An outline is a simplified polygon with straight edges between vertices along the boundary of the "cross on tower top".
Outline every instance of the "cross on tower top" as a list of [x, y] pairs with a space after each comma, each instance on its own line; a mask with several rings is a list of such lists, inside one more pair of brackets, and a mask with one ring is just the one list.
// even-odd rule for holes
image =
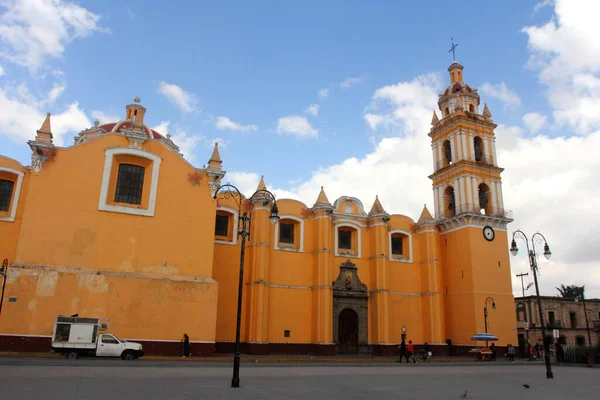
[[453, 42], [453, 38], [451, 38], [452, 44], [451, 49], [447, 52], [452, 52], [453, 56], [453, 60], [456, 61], [455, 54], [455, 50], [458, 45], [459, 44], [454, 44]]

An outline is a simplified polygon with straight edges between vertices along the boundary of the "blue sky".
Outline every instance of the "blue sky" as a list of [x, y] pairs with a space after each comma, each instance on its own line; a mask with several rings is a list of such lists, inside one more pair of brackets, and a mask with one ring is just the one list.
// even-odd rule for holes
[[[505, 206], [514, 210], [516, 220], [508, 229], [543, 230], [557, 246], [545, 290], [549, 295], [574, 267], [584, 276], [600, 282], [599, 256], [593, 252], [592, 233], [600, 214], [588, 198], [598, 197], [600, 189], [590, 171], [599, 166], [593, 152], [600, 136], [600, 46], [591, 39], [600, 35], [593, 18], [596, 1], [412, 2], [370, 1], [153, 2], [135, 1], [0, 0], [0, 153], [29, 165], [30, 153], [25, 140], [33, 138], [47, 111], [52, 113], [56, 140], [70, 146], [74, 134], [92, 125], [95, 117], [104, 122], [124, 118], [124, 108], [137, 95], [147, 109], [146, 124], [169, 131], [188, 159], [198, 168], [209, 159], [212, 143], [219, 140], [227, 178], [247, 192], [255, 187], [261, 174], [279, 197], [296, 197], [311, 205], [323, 184], [331, 201], [341, 195], [358, 196], [369, 209], [376, 193], [387, 210], [417, 218], [424, 203], [434, 210], [430, 184], [431, 156], [427, 134], [438, 94], [448, 85], [451, 37], [458, 43], [457, 60], [465, 66], [465, 81], [478, 90], [497, 124], [499, 164], [507, 169], [503, 175]], [[517, 259], [512, 268], [518, 272], [527, 268], [524, 259]], [[600, 297], [600, 283], [592, 283], [589, 290]], [[369, 123], [368, 115], [377, 116], [382, 123]]]

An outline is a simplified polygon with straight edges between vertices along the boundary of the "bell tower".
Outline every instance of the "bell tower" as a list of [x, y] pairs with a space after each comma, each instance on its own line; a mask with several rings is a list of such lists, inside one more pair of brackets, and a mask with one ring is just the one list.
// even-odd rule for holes
[[[470, 337], [476, 333], [488, 331], [499, 337], [501, 343], [515, 343], [517, 336], [508, 253], [507, 224], [512, 221], [510, 212], [504, 209], [501, 180], [502, 169], [498, 166], [495, 145], [494, 123], [486, 104], [481, 114], [479, 93], [464, 82], [463, 66], [455, 61], [448, 68], [450, 84], [439, 97], [438, 103], [441, 119], [434, 110], [430, 132], [434, 171], [432, 175], [436, 225], [439, 233], [443, 273], [447, 337], [455, 344], [470, 345]], [[496, 304], [496, 310], [488, 312], [487, 327], [483, 311], [490, 296]]]

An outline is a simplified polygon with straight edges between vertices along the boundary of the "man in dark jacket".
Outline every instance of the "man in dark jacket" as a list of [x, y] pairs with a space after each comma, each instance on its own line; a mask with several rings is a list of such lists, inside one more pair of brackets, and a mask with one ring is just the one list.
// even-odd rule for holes
[[400, 352], [400, 357], [398, 361], [396, 361], [402, 363], [402, 357], [405, 357], [406, 359], [406, 363], [409, 363], [408, 355], [407, 353], [407, 349], [405, 341], [405, 339], [402, 339], [401, 343], [398, 347], [398, 349]]

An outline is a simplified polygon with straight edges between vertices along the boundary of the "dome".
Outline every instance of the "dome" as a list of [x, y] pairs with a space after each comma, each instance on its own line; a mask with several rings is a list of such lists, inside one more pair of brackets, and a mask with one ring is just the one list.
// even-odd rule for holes
[[[132, 121], [126, 120], [122, 120], [118, 122], [105, 123], [98, 126], [99, 129], [103, 129], [107, 132], [119, 132], [123, 129], [132, 129], [133, 125]], [[144, 130], [151, 138], [156, 139], [163, 139], [165, 136], [143, 124]]]
[[463, 92], [472, 93], [472, 90], [470, 86], [462, 82], [456, 82], [450, 86], [444, 91], [443, 95], [445, 96], [451, 93], [458, 93]]

